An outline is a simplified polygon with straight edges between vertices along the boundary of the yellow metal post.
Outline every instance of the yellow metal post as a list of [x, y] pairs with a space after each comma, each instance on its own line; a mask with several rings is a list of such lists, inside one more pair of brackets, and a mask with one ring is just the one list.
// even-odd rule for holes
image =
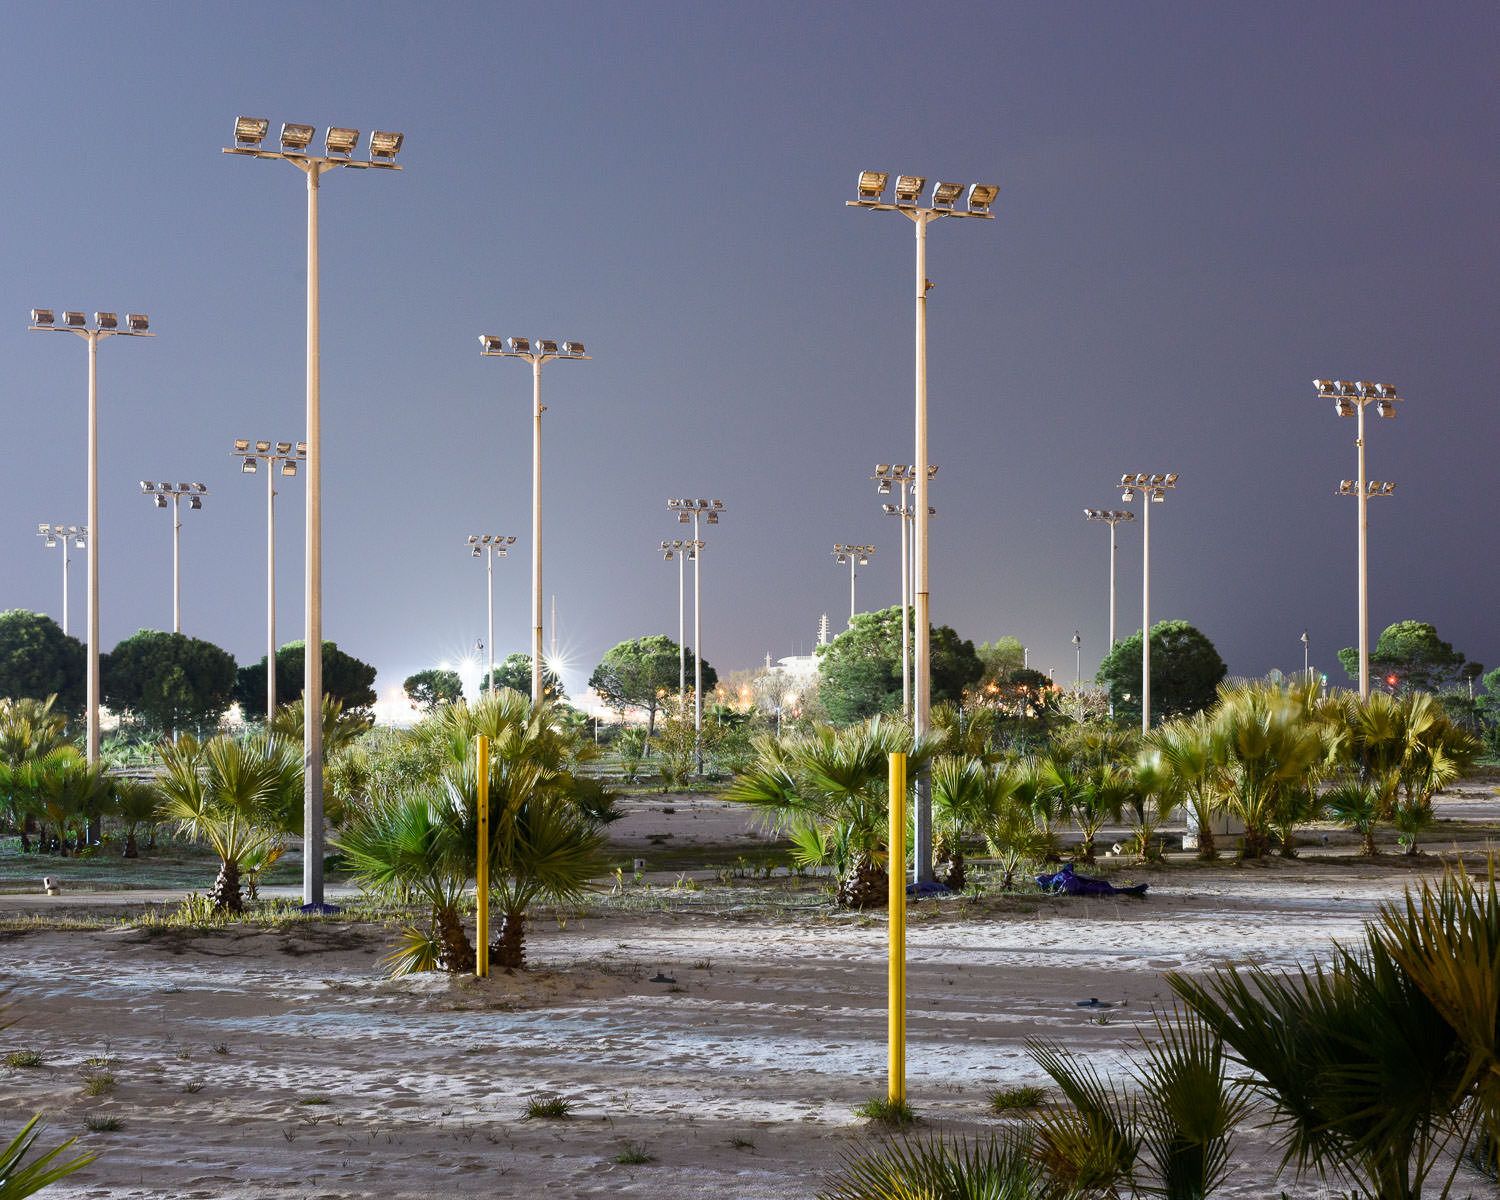
[[478, 827], [478, 849], [476, 915], [476, 977], [485, 978], [489, 973], [489, 738], [479, 734], [476, 738], [476, 760]]
[[889, 942], [888, 985], [888, 1098], [892, 1103], [905, 1103], [905, 982], [905, 908], [906, 890], [905, 867], [905, 823], [907, 768], [907, 755], [892, 752], [889, 756], [888, 806], [890, 818], [888, 845], [888, 912]]

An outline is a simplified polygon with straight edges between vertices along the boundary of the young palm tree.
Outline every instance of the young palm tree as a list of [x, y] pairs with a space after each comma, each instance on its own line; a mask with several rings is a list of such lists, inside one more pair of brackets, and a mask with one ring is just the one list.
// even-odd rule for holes
[[1198, 860], [1211, 861], [1218, 857], [1212, 825], [1222, 809], [1225, 778], [1223, 768], [1216, 754], [1213, 728], [1207, 713], [1198, 713], [1191, 717], [1174, 720], [1152, 730], [1147, 740], [1149, 750], [1159, 754], [1161, 763], [1177, 780], [1177, 789], [1192, 815], [1198, 831]]
[[831, 1190], [817, 1193], [818, 1200], [907, 1200], [911, 1198], [942, 1200], [1064, 1200], [1032, 1160], [1026, 1136], [1009, 1133], [987, 1141], [943, 1140], [894, 1142], [873, 1150], [848, 1154]]
[[162, 814], [177, 821], [180, 830], [207, 841], [220, 859], [220, 871], [208, 896], [215, 909], [238, 915], [245, 910], [239, 873], [246, 860], [282, 840], [291, 796], [300, 793], [300, 779], [288, 769], [288, 745], [277, 736], [261, 737], [244, 744], [222, 734], [202, 743], [183, 733], [175, 743], [163, 742], [160, 751], [165, 770], [158, 783], [164, 798]]
[[1262, 858], [1272, 846], [1271, 835], [1279, 820], [1285, 825], [1289, 813], [1294, 819], [1327, 755], [1327, 745], [1320, 725], [1308, 718], [1298, 698], [1261, 684], [1219, 685], [1220, 702], [1213, 719], [1216, 754], [1227, 770], [1228, 806], [1245, 825], [1242, 854], [1246, 859]]
[[76, 752], [69, 749], [55, 751], [29, 766], [24, 788], [44, 829], [53, 829], [53, 841], [60, 854], [67, 855], [69, 826], [75, 831], [74, 847], [83, 847], [85, 829], [89, 821], [100, 814], [108, 802], [111, 787], [102, 763], [86, 763]]
[[1381, 802], [1378, 790], [1370, 784], [1349, 778], [1328, 790], [1320, 797], [1330, 818], [1361, 835], [1361, 854], [1368, 857], [1376, 856], [1379, 852], [1376, 842], [1376, 831], [1380, 820]]
[[1137, 854], [1142, 861], [1160, 859], [1162, 855], [1158, 834], [1161, 824], [1170, 818], [1183, 798], [1183, 781], [1169, 766], [1158, 749], [1148, 747], [1140, 750], [1135, 764], [1133, 786], [1127, 809]]
[[112, 787], [112, 813], [126, 827], [126, 841], [122, 856], [126, 858], [137, 858], [139, 854], [136, 831], [142, 823], [153, 829], [160, 815], [162, 795], [154, 783], [146, 780], [129, 778], [121, 778], [114, 781]]
[[1018, 779], [1011, 771], [989, 767], [978, 757], [943, 755], [932, 761], [931, 776], [935, 854], [941, 868], [946, 863], [946, 871], [940, 881], [954, 891], [962, 891], [967, 881], [962, 845], [965, 835], [981, 834], [994, 852], [1014, 847], [1031, 825], [1024, 810], [1011, 799]]
[[910, 732], [902, 726], [875, 716], [864, 723], [837, 730], [821, 726], [809, 735], [781, 740], [763, 736], [756, 739], [757, 763], [728, 789], [724, 798], [758, 807], [776, 827], [791, 832], [803, 862], [823, 862], [832, 857], [839, 876], [837, 903], [843, 907], [865, 908], [882, 905], [887, 897], [887, 877], [881, 861], [888, 834], [887, 786], [889, 753], [908, 753], [908, 776], [913, 779], [931, 757], [935, 744], [930, 740], [912, 749]]

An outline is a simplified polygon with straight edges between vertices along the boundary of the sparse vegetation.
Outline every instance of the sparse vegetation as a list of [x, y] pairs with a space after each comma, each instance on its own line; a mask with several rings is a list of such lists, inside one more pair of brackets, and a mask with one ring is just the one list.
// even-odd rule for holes
[[523, 1120], [542, 1119], [555, 1120], [568, 1118], [572, 1116], [573, 1103], [556, 1093], [532, 1094], [525, 1098]]

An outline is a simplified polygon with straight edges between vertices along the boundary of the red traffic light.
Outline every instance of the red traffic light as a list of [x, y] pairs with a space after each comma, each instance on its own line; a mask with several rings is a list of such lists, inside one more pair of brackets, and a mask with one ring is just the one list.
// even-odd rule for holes
[[1398, 676], [1394, 674], [1387, 676], [1385, 681], [1388, 687], [1394, 689], [1398, 683]]

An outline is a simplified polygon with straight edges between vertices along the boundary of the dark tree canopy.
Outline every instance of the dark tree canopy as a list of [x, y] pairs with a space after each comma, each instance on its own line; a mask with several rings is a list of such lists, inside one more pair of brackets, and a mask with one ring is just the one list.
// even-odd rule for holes
[[[902, 609], [898, 606], [881, 611], [855, 615], [852, 625], [830, 643], [819, 648], [819, 698], [833, 723], [848, 724], [882, 713], [899, 712], [902, 699], [901, 638]], [[930, 627], [931, 701], [961, 702], [964, 692], [983, 676], [984, 666], [972, 642], [960, 638], [949, 626]]]
[[214, 726], [233, 703], [237, 668], [233, 656], [213, 643], [175, 633], [142, 630], [123, 641], [101, 659], [101, 686], [104, 702], [116, 712], [127, 712], [147, 726], [169, 736], [179, 729]]
[[[590, 678], [589, 685], [606, 704], [620, 712], [630, 707], [642, 708], [648, 713], [648, 735], [654, 731], [655, 717], [663, 699], [676, 694], [679, 686], [679, 644], [666, 635], [652, 635], [622, 642], [606, 653]], [[705, 659], [702, 665], [702, 684], [705, 696], [717, 685], [717, 673]], [[689, 648], [685, 655], [687, 685], [690, 691], [695, 681], [695, 656]]]
[[[1433, 625], [1423, 622], [1404, 620], [1388, 626], [1380, 635], [1370, 653], [1370, 671], [1372, 678], [1383, 679], [1395, 677], [1395, 689], [1437, 692], [1457, 687], [1467, 678], [1477, 677], [1482, 671], [1480, 664], [1467, 662], [1466, 656], [1438, 637]], [[1339, 650], [1338, 657], [1351, 679], [1357, 680], [1359, 674], [1358, 647]]]
[[[368, 715], [372, 710], [377, 698], [373, 685], [377, 668], [341, 651], [333, 641], [324, 640], [322, 659], [322, 685], [324, 695], [341, 701], [345, 713]], [[305, 641], [298, 640], [284, 645], [276, 651], [277, 706], [300, 699], [303, 695], [305, 663]], [[263, 718], [266, 714], [266, 657], [262, 656], [259, 662], [240, 667], [235, 687], [235, 695], [245, 716]]]
[[[522, 652], [513, 652], [495, 667], [495, 684], [497, 688], [510, 688], [529, 696], [531, 692], [532, 659], [530, 655]], [[556, 701], [566, 697], [560, 678], [544, 659], [542, 673], [544, 694], [547, 699]], [[489, 690], [489, 674], [485, 673], [480, 685], [481, 695]]]
[[86, 702], [87, 655], [84, 645], [77, 639], [63, 633], [59, 625], [48, 616], [25, 610], [10, 610], [0, 614], [0, 695], [12, 699], [29, 698], [43, 700], [50, 695], [57, 695], [56, 709], [73, 715], [82, 712]]
[[403, 690], [408, 698], [424, 712], [430, 713], [441, 705], [459, 702], [463, 699], [462, 681], [458, 673], [450, 669], [438, 669], [434, 668], [415, 673], [404, 680]]
[[[1215, 702], [1217, 685], [1228, 671], [1210, 640], [1188, 622], [1177, 620], [1160, 622], [1151, 628], [1151, 718], [1153, 724], [1204, 710]], [[1117, 643], [1101, 664], [1096, 675], [1097, 682], [1108, 690], [1116, 718], [1126, 722], [1141, 720], [1142, 643], [1139, 631]]]

